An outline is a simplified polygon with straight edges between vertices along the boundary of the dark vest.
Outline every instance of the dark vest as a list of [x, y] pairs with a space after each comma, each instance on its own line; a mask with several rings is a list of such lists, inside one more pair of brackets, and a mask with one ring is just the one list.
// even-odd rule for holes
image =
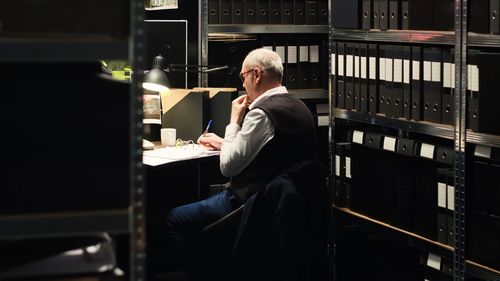
[[316, 157], [317, 136], [315, 130], [313, 117], [307, 107], [301, 100], [290, 94], [278, 94], [270, 97], [261, 104], [256, 107], [264, 111], [275, 127], [275, 132], [274, 136], [261, 150], [250, 164], [239, 174], [231, 178], [231, 187], [241, 201], [245, 201], [253, 194], [279, 174], [286, 170], [295, 163], [308, 158]]

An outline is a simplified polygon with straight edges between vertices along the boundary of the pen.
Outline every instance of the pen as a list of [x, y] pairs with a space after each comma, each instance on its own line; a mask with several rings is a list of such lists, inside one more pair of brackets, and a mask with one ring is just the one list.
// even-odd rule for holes
[[209, 129], [211, 125], [212, 121], [212, 119], [210, 120], [209, 121], [205, 130], [203, 134], [203, 136], [205, 136]]

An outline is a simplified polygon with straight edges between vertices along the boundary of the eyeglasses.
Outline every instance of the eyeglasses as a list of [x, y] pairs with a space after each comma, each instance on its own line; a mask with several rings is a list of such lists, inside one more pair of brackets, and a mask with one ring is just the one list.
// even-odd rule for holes
[[246, 74], [254, 70], [255, 69], [250, 69], [250, 70], [243, 72], [239, 74], [241, 81], [244, 82], [246, 77], [245, 73]]

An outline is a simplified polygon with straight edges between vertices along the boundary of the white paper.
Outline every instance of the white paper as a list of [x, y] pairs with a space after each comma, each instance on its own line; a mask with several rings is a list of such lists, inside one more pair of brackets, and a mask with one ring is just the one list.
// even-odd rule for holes
[[319, 62], [319, 46], [317, 45], [313, 45], [309, 46], [309, 60], [312, 64], [313, 63]]
[[420, 62], [418, 61], [412, 61], [412, 79], [415, 80], [420, 80]]
[[403, 83], [408, 84], [410, 84], [410, 73], [411, 61], [409, 60], [403, 60]]
[[431, 81], [432, 77], [432, 65], [430, 61], [424, 61], [424, 66], [423, 71], [424, 81]]
[[162, 165], [167, 163], [176, 162], [177, 160], [163, 158], [148, 156], [143, 155], [143, 159], [142, 161], [144, 165], [151, 166], [157, 166]]
[[385, 80], [386, 69], [386, 65], [385, 58], [379, 58], [379, 80]]
[[387, 59], [387, 57], [385, 61], [386, 63], [385, 76], [385, 80], [391, 82], [393, 81], [393, 60], [391, 59]]
[[392, 138], [392, 137], [385, 136], [384, 139], [383, 144], [383, 148], [384, 150], [395, 151], [396, 149], [396, 138]]
[[336, 155], [335, 156], [335, 174], [336, 176], [340, 176], [340, 156]]
[[454, 211], [455, 209], [455, 189], [453, 185], [448, 185], [447, 188], [447, 208], [450, 210]]
[[322, 127], [323, 126], [329, 126], [329, 116], [318, 116], [317, 121], [318, 119], [318, 126]]
[[491, 156], [491, 152], [492, 148], [488, 146], [478, 145], [476, 145], [475, 148], [474, 152], [474, 156], [486, 158], [490, 158]]
[[438, 207], [445, 208], [446, 208], [446, 191], [447, 193], [446, 184], [444, 183], [438, 182], [438, 187], [437, 185], [438, 193]]
[[[309, 53], [308, 46], [300, 46], [299, 52], [300, 52], [299, 58], [299, 62], [309, 62]], [[333, 53], [332, 55], [334, 55]]]
[[443, 87], [448, 88], [453, 88], [452, 82], [451, 63], [444, 63], [443, 66]]
[[289, 63], [293, 64], [297, 63], [297, 46], [287, 46], [288, 53], [287, 54], [287, 63]]
[[376, 74], [376, 58], [374, 57], [370, 57], [369, 60], [369, 79], [375, 80], [377, 79]]
[[276, 46], [276, 52], [280, 57], [283, 63], [287, 62], [285, 60], [285, 46]]
[[360, 77], [359, 60], [359, 56], [354, 56], [354, 77], [358, 78]]
[[335, 70], [335, 66], [336, 62], [335, 54], [331, 54], [331, 74], [334, 75], [336, 74]]
[[440, 270], [441, 264], [441, 257], [437, 255], [430, 253], [429, 253], [427, 261], [427, 266], [431, 267], [435, 269]]
[[431, 65], [432, 68], [431, 73], [431, 78], [433, 82], [440, 82], [441, 80], [441, 63], [439, 62], [432, 62]]
[[366, 79], [367, 77], [367, 69], [366, 65], [367, 67], [367, 62], [366, 57], [361, 57], [360, 59], [361, 65], [360, 72], [360, 76], [362, 79]]
[[394, 59], [394, 76], [393, 78], [394, 82], [401, 83], [403, 82], [403, 72], [403, 60], [399, 59]]
[[420, 156], [431, 159], [433, 159], [434, 154], [435, 146], [430, 144], [422, 143], [420, 152]]
[[337, 64], [338, 62], [338, 69], [337, 67], [338, 75], [340, 76], [344, 76], [344, 56], [342, 55], [338, 55], [337, 60], [338, 60]]
[[346, 157], [346, 176], [347, 178], [351, 178], [351, 159], [350, 157]]
[[210, 151], [196, 144], [187, 145], [180, 147], [167, 147], [151, 150], [143, 151], [143, 156], [161, 158], [175, 160], [186, 160], [204, 157], [207, 156], [220, 154], [220, 151]]
[[354, 143], [363, 144], [363, 140], [364, 132], [354, 130], [353, 133], [353, 141]]
[[353, 75], [353, 56], [351, 55], [346, 55], [346, 77], [352, 77]]

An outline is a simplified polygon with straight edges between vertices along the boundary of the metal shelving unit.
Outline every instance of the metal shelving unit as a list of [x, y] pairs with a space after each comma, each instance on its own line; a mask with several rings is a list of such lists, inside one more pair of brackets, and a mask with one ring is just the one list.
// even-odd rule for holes
[[474, 132], [470, 130], [467, 130], [466, 135], [466, 142], [470, 143], [479, 144], [495, 147], [500, 147], [500, 136], [482, 133]]
[[229, 24], [225, 25], [219, 24], [215, 25], [211, 24], [213, 25], [208, 25], [208, 33], [234, 33], [257, 34], [267, 33], [286, 34], [315, 33], [322, 33], [327, 34], [329, 31], [329, 27], [326, 25], [266, 25], [257, 25], [259, 24], [251, 25], [243, 25]]
[[410, 43], [448, 45], [453, 45], [455, 41], [454, 34], [453, 32], [439, 31], [428, 31], [406, 30], [390, 30], [386, 31], [372, 30], [354, 30], [332, 29], [331, 34], [333, 40], [358, 41], [388, 42], [405, 43]]

